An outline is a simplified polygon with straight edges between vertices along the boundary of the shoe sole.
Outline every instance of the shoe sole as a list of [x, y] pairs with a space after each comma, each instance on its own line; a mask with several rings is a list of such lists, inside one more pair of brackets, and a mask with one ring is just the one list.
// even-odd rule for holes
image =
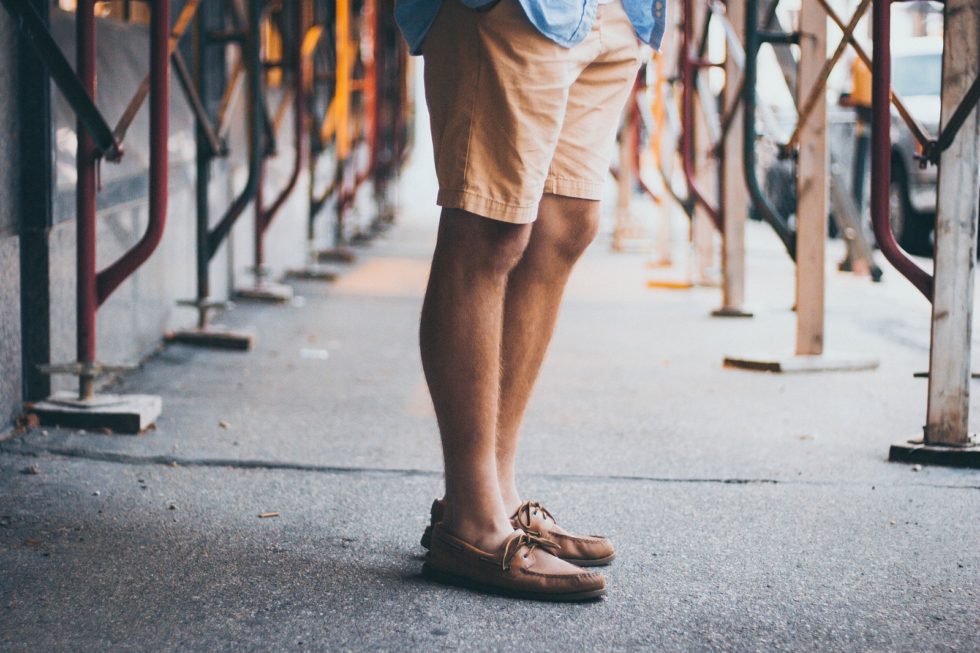
[[[580, 567], [597, 567], [610, 565], [616, 556], [615, 553], [603, 558], [591, 559], [578, 559], [564, 558], [559, 555], [560, 559]], [[431, 543], [431, 527], [426, 527], [425, 531], [420, 541], [421, 546], [426, 549], [430, 549]]]
[[560, 559], [580, 567], [596, 567], [609, 565], [616, 557], [615, 553], [608, 556], [603, 558], [589, 559], [579, 559], [565, 558], [558, 556]]
[[424, 562], [422, 569], [422, 575], [430, 580], [440, 583], [507, 597], [547, 602], [580, 602], [597, 600], [606, 595], [606, 588], [572, 593], [551, 593], [533, 592], [487, 584], [437, 569]]

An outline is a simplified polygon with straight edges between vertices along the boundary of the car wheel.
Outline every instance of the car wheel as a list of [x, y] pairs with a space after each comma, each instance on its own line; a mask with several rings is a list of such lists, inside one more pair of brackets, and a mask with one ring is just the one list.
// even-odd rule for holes
[[891, 226], [896, 239], [903, 249], [913, 254], [920, 255], [928, 255], [932, 249], [929, 238], [931, 230], [925, 218], [912, 208], [909, 193], [909, 187], [905, 170], [893, 163], [892, 172], [892, 177], [889, 190], [889, 210]]

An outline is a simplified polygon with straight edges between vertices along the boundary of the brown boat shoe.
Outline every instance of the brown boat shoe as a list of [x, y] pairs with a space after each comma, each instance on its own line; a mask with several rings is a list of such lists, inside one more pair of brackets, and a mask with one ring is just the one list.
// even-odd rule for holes
[[[557, 556], [563, 560], [573, 563], [581, 567], [602, 566], [610, 564], [616, 556], [611, 542], [607, 538], [597, 535], [582, 536], [571, 534], [557, 524], [553, 515], [536, 501], [527, 501], [522, 504], [511, 518], [511, 524], [527, 533], [553, 542], [561, 547]], [[421, 538], [421, 545], [428, 549], [431, 545], [431, 536], [434, 526], [442, 521], [446, 503], [440, 499], [435, 499], [430, 510], [431, 519]]]
[[429, 548], [422, 570], [423, 575], [435, 581], [485, 592], [520, 598], [544, 601], [581, 601], [597, 599], [606, 593], [604, 576], [598, 572], [587, 571], [556, 557], [557, 544], [518, 530], [508, 538], [497, 552], [484, 551], [446, 532], [440, 521], [432, 529]]

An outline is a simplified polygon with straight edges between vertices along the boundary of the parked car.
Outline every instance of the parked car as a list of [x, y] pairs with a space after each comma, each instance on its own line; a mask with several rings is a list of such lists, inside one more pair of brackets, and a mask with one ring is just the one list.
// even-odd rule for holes
[[[937, 170], [933, 165], [921, 167], [917, 158], [918, 145], [911, 131], [893, 108], [891, 121], [892, 167], [890, 190], [890, 217], [897, 240], [907, 250], [916, 254], [931, 254], [936, 202]], [[942, 39], [933, 37], [917, 37], [894, 42], [892, 46], [892, 86], [911, 113], [930, 135], [936, 136], [939, 126], [942, 59]], [[856, 114], [853, 108], [831, 105], [828, 112], [828, 145], [831, 163], [848, 185], [847, 192], [852, 193], [852, 176], [850, 172], [854, 167]], [[765, 167], [765, 186], [770, 198], [784, 216], [795, 215], [795, 197], [794, 170], [792, 162], [770, 158]], [[870, 161], [865, 165], [866, 177], [863, 185], [862, 222], [870, 242], [874, 242], [870, 217]], [[795, 120], [795, 111], [783, 111], [784, 107], [774, 106], [773, 110], [782, 122]], [[791, 123], [785, 126], [787, 133], [791, 130]], [[835, 231], [831, 220], [831, 234]]]
[[[921, 166], [917, 157], [919, 146], [911, 131], [893, 108], [891, 121], [892, 163], [890, 194], [890, 217], [893, 229], [900, 244], [912, 253], [930, 254], [932, 250], [931, 235], [934, 228], [937, 191], [937, 168], [933, 165]], [[914, 117], [925, 129], [927, 134], [938, 135], [940, 118], [942, 65], [942, 38], [921, 37], [896, 41], [892, 46], [892, 87]], [[870, 225], [870, 182], [866, 179], [863, 203], [865, 224]]]

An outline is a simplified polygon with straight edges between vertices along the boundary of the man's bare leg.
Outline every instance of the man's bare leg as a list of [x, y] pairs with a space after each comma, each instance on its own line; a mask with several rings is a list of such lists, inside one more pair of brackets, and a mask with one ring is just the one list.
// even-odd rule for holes
[[501, 335], [503, 331], [504, 299], [509, 275], [522, 256], [531, 234], [531, 225], [513, 225], [480, 217], [458, 209], [443, 209], [436, 246], [421, 317], [420, 345], [423, 367], [440, 428], [444, 458], [447, 506], [443, 524], [450, 533], [484, 550], [496, 550], [513, 531], [498, 485], [495, 449], [500, 390]]
[[599, 223], [599, 202], [552, 195], [545, 195], [540, 203], [537, 220], [533, 224], [530, 241], [520, 262], [510, 274], [506, 291], [503, 329], [501, 390], [497, 423], [496, 462], [500, 490], [507, 514], [513, 514], [521, 502], [515, 479], [515, 464], [520, 427], [535, 382], [553, 333], [566, 283], [575, 263], [595, 237]]

